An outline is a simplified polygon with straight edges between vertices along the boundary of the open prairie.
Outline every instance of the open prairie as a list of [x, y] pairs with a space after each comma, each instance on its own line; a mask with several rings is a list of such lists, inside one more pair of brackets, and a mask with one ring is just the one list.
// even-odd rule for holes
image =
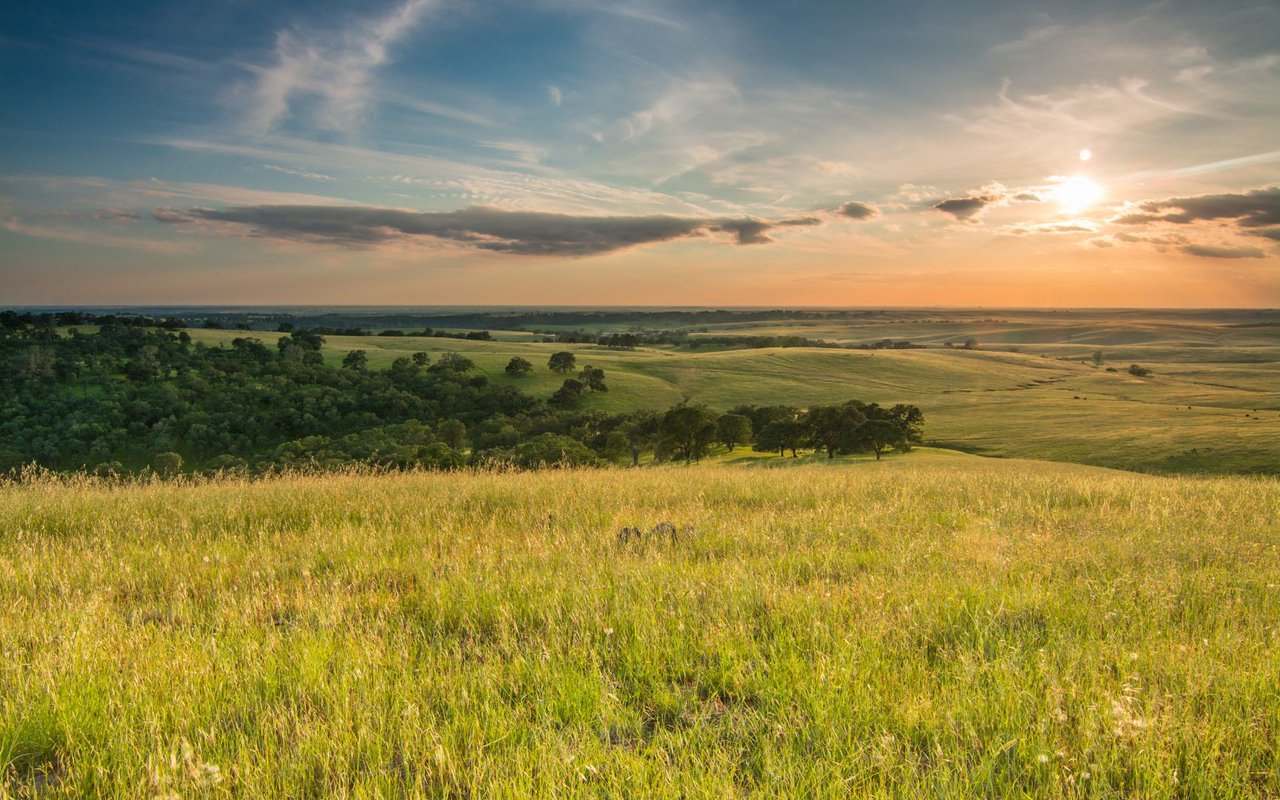
[[[1212, 473], [1280, 473], [1280, 313], [1265, 311], [970, 311], [937, 310], [866, 312], [865, 319], [823, 321], [778, 319], [695, 327], [698, 335], [802, 336], [849, 346], [891, 339], [926, 346], [922, 349], [857, 350], [818, 348], [643, 347], [621, 352], [594, 345], [529, 341], [528, 332], [494, 330], [495, 342], [409, 337], [328, 337], [324, 353], [334, 365], [351, 349], [367, 350], [371, 366], [382, 367], [414, 351], [465, 353], [492, 381], [511, 384], [540, 397], [549, 397], [565, 378], [545, 368], [551, 352], [574, 351], [579, 365], [590, 364], [606, 370], [609, 393], [589, 395], [585, 407], [604, 411], [659, 410], [686, 399], [724, 410], [743, 403], [807, 405], [856, 398], [879, 403], [911, 402], [926, 412], [926, 437], [937, 445], [986, 455], [1048, 459], [1146, 471]], [[271, 345], [278, 333], [192, 330], [197, 341], [223, 344], [238, 336], [258, 336]], [[516, 379], [503, 374], [503, 366], [515, 355], [535, 364], [532, 375]], [[591, 332], [626, 332], [635, 322], [617, 314]], [[1153, 371], [1146, 378], [1128, 374], [1134, 363]], [[977, 340], [977, 350], [962, 349], [968, 339]]]
[[[728, 796], [1275, 797], [1280, 788], [1280, 486], [1274, 479], [1166, 477], [921, 450], [887, 459], [758, 470], [710, 465], [629, 470], [282, 477], [263, 481], [102, 485], [76, 477], [0, 487], [0, 792], [19, 797]], [[648, 529], [669, 519], [678, 534], [618, 541], [623, 526]]]

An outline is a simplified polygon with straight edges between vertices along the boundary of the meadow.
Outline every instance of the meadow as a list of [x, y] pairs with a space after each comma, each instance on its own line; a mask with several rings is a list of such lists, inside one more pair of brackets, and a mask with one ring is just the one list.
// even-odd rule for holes
[[[1165, 477], [922, 449], [882, 461], [754, 459], [771, 470], [712, 464], [590, 471], [418, 473], [108, 484], [81, 477], [45, 478], [0, 487], [0, 794], [15, 797], [620, 797], [624, 796], [915, 797], [1275, 797], [1280, 789], [1280, 481], [1253, 477]], [[648, 528], [671, 521], [679, 534], [619, 542], [620, 527]]]
[[[740, 404], [788, 404], [837, 403], [853, 398], [884, 404], [914, 403], [926, 411], [926, 437], [935, 445], [990, 456], [1034, 458], [1154, 472], [1280, 474], [1280, 321], [1274, 311], [1030, 311], [892, 310], [843, 321], [766, 320], [697, 327], [698, 335], [798, 335], [848, 345], [889, 339], [913, 341], [925, 350], [855, 350], [808, 348], [641, 347], [633, 351], [614, 351], [595, 345], [533, 341], [529, 331], [494, 331], [497, 342], [408, 337], [328, 337], [324, 352], [329, 363], [337, 365], [348, 350], [365, 349], [374, 369], [415, 351], [465, 353], [492, 382], [514, 385], [535, 396], [548, 398], [565, 378], [545, 368], [549, 355], [559, 350], [574, 351], [579, 365], [590, 364], [606, 370], [609, 393], [589, 395], [585, 408], [609, 412], [664, 409], [685, 400], [725, 410]], [[196, 330], [190, 335], [211, 345], [225, 344], [237, 336], [259, 336], [270, 345], [278, 333]], [[533, 374], [519, 379], [504, 375], [503, 368], [516, 355], [535, 365]], [[608, 333], [637, 327], [624, 315], [591, 330]], [[1146, 378], [1127, 373], [1132, 362], [1153, 370]], [[977, 350], [942, 347], [976, 338]]]

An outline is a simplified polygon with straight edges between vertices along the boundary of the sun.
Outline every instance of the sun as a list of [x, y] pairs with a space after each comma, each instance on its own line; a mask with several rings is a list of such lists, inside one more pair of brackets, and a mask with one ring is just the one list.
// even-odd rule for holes
[[1100, 200], [1104, 193], [1103, 187], [1087, 177], [1077, 175], [1064, 179], [1053, 188], [1053, 195], [1063, 210], [1069, 213], [1075, 213], [1083, 210]]

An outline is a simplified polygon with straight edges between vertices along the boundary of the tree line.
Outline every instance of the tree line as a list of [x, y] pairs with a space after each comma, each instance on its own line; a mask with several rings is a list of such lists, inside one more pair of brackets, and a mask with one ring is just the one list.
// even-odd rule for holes
[[[0, 326], [0, 472], [11, 473], [29, 464], [60, 471], [92, 470], [103, 474], [232, 471], [260, 473], [282, 468], [330, 468], [355, 463], [391, 468], [455, 468], [473, 464], [508, 463], [513, 465], [639, 463], [648, 459], [696, 461], [721, 444], [730, 450], [745, 446], [794, 456], [806, 448], [834, 455], [906, 449], [919, 440], [923, 417], [915, 406], [882, 407], [853, 400], [833, 407], [743, 406], [722, 414], [700, 405], [682, 404], [661, 412], [606, 414], [580, 408], [583, 396], [608, 390], [603, 369], [578, 363], [569, 351], [552, 354], [546, 368], [569, 377], [549, 400], [539, 400], [510, 385], [492, 384], [464, 354], [412, 353], [396, 359], [385, 369], [371, 369], [364, 351], [347, 352], [340, 366], [325, 364], [323, 334], [299, 329], [268, 342], [246, 335], [220, 347], [192, 341], [189, 333], [99, 320], [99, 331], [60, 333], [44, 325]], [[528, 375], [535, 365], [517, 356], [506, 367], [508, 374]]]

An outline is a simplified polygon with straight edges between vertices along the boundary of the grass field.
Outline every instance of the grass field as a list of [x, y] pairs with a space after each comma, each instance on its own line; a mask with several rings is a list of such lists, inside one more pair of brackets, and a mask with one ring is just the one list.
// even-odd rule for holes
[[[589, 397], [585, 407], [610, 412], [666, 408], [685, 399], [725, 410], [741, 403], [803, 405], [858, 399], [883, 403], [911, 402], [926, 411], [926, 438], [939, 445], [992, 456], [1037, 458], [1156, 472], [1280, 474], [1280, 327], [1248, 321], [1268, 312], [990, 312], [1005, 321], [948, 321], [962, 312], [935, 312], [938, 321], [924, 321], [902, 311], [839, 327], [826, 323], [760, 323], [711, 329], [708, 333], [797, 334], [847, 343], [906, 338], [933, 346], [922, 350], [745, 349], [725, 350], [647, 348], [622, 353], [594, 346], [520, 341], [477, 342], [435, 338], [329, 337], [325, 356], [336, 365], [348, 350], [365, 349], [375, 369], [416, 350], [465, 352], [492, 381], [515, 384], [533, 395], [548, 398], [564, 378], [545, 368], [550, 353], [567, 348], [577, 354], [578, 365], [591, 364], [605, 369], [610, 392]], [[502, 373], [507, 360], [519, 354], [536, 365], [533, 375], [516, 380]], [[195, 339], [219, 345], [245, 332], [193, 330]], [[976, 336], [983, 348], [975, 351], [941, 349], [939, 343]], [[1153, 368], [1153, 376], [1139, 379], [1126, 373], [1130, 362]], [[1090, 356], [1101, 348], [1104, 366], [1095, 366]], [[279, 334], [261, 333], [269, 344]]]
[[[1272, 797], [1280, 793], [1280, 483], [1273, 479], [1156, 477], [1082, 467], [922, 451], [877, 463], [761, 461], [778, 470], [709, 465], [612, 471], [288, 477], [253, 482], [103, 486], [77, 479], [0, 486], [0, 792], [16, 797], [735, 796]], [[617, 542], [620, 526], [679, 525], [677, 541]]]

